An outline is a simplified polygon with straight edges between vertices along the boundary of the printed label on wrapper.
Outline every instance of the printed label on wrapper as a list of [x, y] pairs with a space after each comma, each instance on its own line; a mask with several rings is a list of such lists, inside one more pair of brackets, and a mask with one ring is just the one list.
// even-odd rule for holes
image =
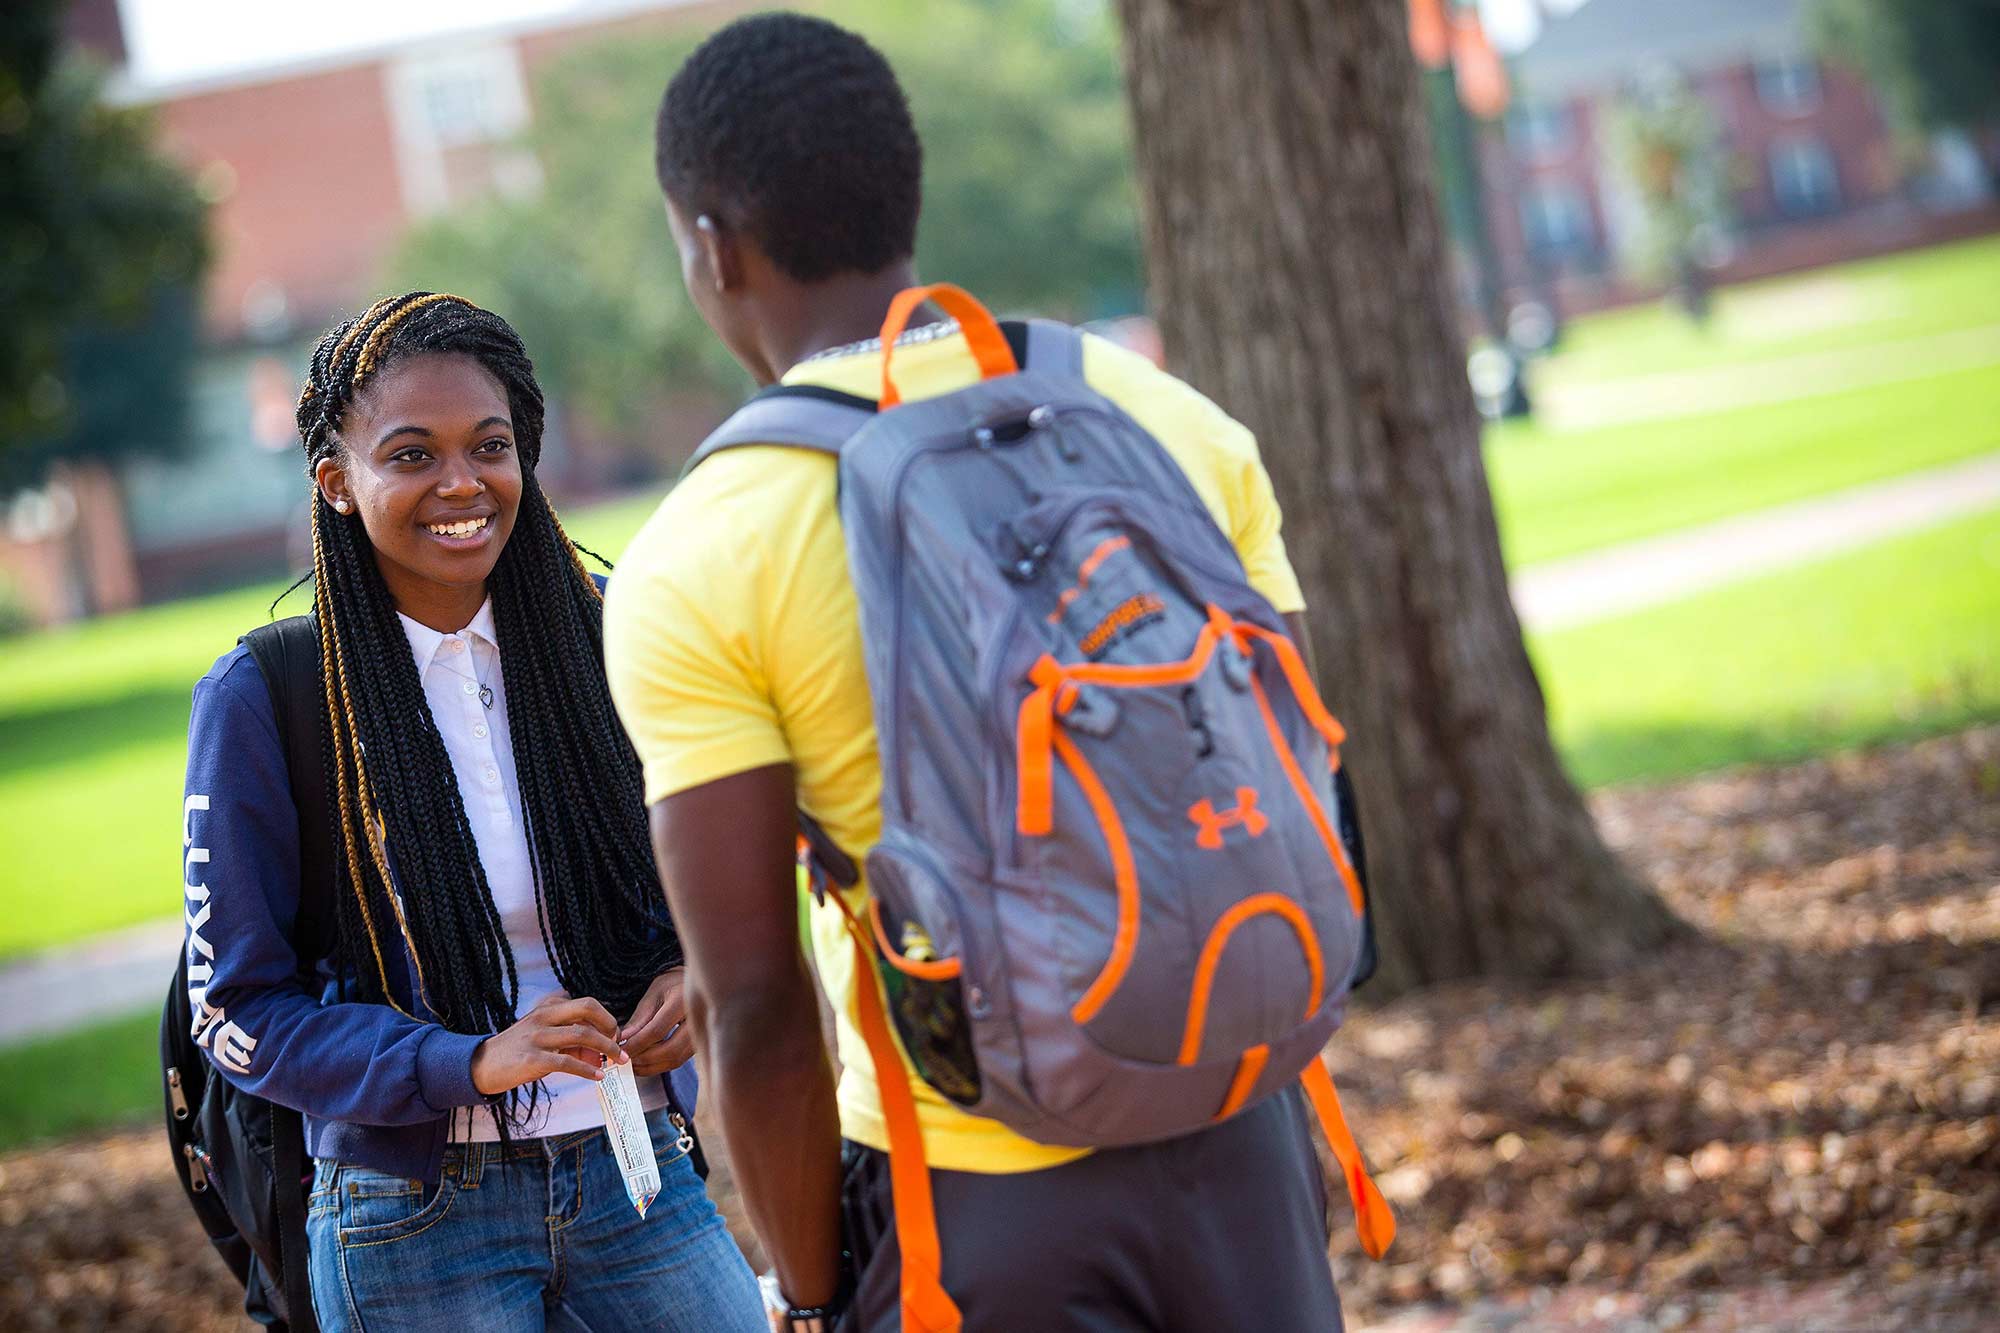
[[629, 1063], [613, 1063], [607, 1060], [605, 1077], [596, 1086], [604, 1114], [607, 1137], [621, 1171], [629, 1198], [642, 1219], [659, 1192], [661, 1181], [632, 1068]]

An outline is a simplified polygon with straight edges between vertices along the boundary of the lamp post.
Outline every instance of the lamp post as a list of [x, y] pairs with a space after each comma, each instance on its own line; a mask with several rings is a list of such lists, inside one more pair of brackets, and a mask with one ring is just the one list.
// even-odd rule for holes
[[1471, 259], [1478, 315], [1492, 347], [1472, 358], [1470, 369], [1482, 413], [1490, 417], [1524, 417], [1531, 411], [1522, 359], [1509, 338], [1501, 265], [1487, 217], [1478, 120], [1493, 119], [1504, 113], [1510, 97], [1505, 69], [1484, 31], [1474, 0], [1410, 0], [1410, 40], [1414, 54], [1424, 68], [1428, 108], [1438, 155], [1443, 208], [1450, 228]]

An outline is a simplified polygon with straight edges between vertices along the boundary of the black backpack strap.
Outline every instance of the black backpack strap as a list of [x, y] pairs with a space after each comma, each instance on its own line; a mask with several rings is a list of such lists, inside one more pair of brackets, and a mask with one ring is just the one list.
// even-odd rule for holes
[[1363, 940], [1349, 989], [1357, 989], [1373, 977], [1378, 967], [1378, 956], [1369, 886], [1365, 846], [1360, 822], [1357, 799], [1347, 766], [1343, 764], [1334, 771], [1334, 784], [1339, 812], [1339, 834], [1349, 853], [1363, 896]]
[[[258, 627], [240, 639], [255, 660], [270, 692], [298, 818], [300, 863], [300, 898], [292, 936], [302, 972], [309, 978], [333, 946], [334, 916], [333, 814], [323, 768], [326, 725], [317, 617], [297, 616]], [[311, 1297], [306, 1229], [307, 1193], [303, 1118], [296, 1110], [270, 1103], [272, 1163], [276, 1199], [275, 1242], [288, 1326], [295, 1333], [318, 1333]]]
[[298, 1111], [271, 1103], [274, 1188], [277, 1198], [275, 1241], [288, 1325], [292, 1333], [319, 1333], [310, 1285], [309, 1248], [306, 1227], [309, 1190], [303, 1119]]
[[301, 876], [299, 908], [291, 936], [302, 967], [309, 971], [332, 950], [334, 926], [333, 811], [325, 777], [324, 752], [326, 726], [319, 638], [315, 616], [296, 616], [257, 627], [240, 639], [256, 661], [271, 696], [298, 819]]

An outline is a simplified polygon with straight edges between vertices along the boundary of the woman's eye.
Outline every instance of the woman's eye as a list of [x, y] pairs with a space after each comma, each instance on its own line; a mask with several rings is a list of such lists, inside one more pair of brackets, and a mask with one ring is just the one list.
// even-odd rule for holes
[[411, 447], [396, 452], [390, 456], [390, 461], [402, 463], [419, 463], [425, 461], [428, 456], [422, 449]]
[[480, 451], [491, 453], [502, 453], [511, 447], [511, 441], [500, 437], [496, 437], [483, 442], [479, 447]]

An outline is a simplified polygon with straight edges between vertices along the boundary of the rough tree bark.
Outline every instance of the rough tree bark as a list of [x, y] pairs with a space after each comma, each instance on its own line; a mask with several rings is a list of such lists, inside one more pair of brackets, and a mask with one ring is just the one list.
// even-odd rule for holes
[[1508, 593], [1448, 279], [1415, 64], [1405, 45], [1405, 0], [1119, 0], [1136, 137], [1149, 277], [1166, 347], [1176, 367], [1255, 430], [1287, 517], [1287, 541], [1306, 590], [1325, 694], [1352, 737], [1344, 750], [1360, 789], [1386, 989], [1461, 976], [1543, 976], [1616, 967], [1683, 928], [1609, 853], [1552, 749], [1543, 701]]

